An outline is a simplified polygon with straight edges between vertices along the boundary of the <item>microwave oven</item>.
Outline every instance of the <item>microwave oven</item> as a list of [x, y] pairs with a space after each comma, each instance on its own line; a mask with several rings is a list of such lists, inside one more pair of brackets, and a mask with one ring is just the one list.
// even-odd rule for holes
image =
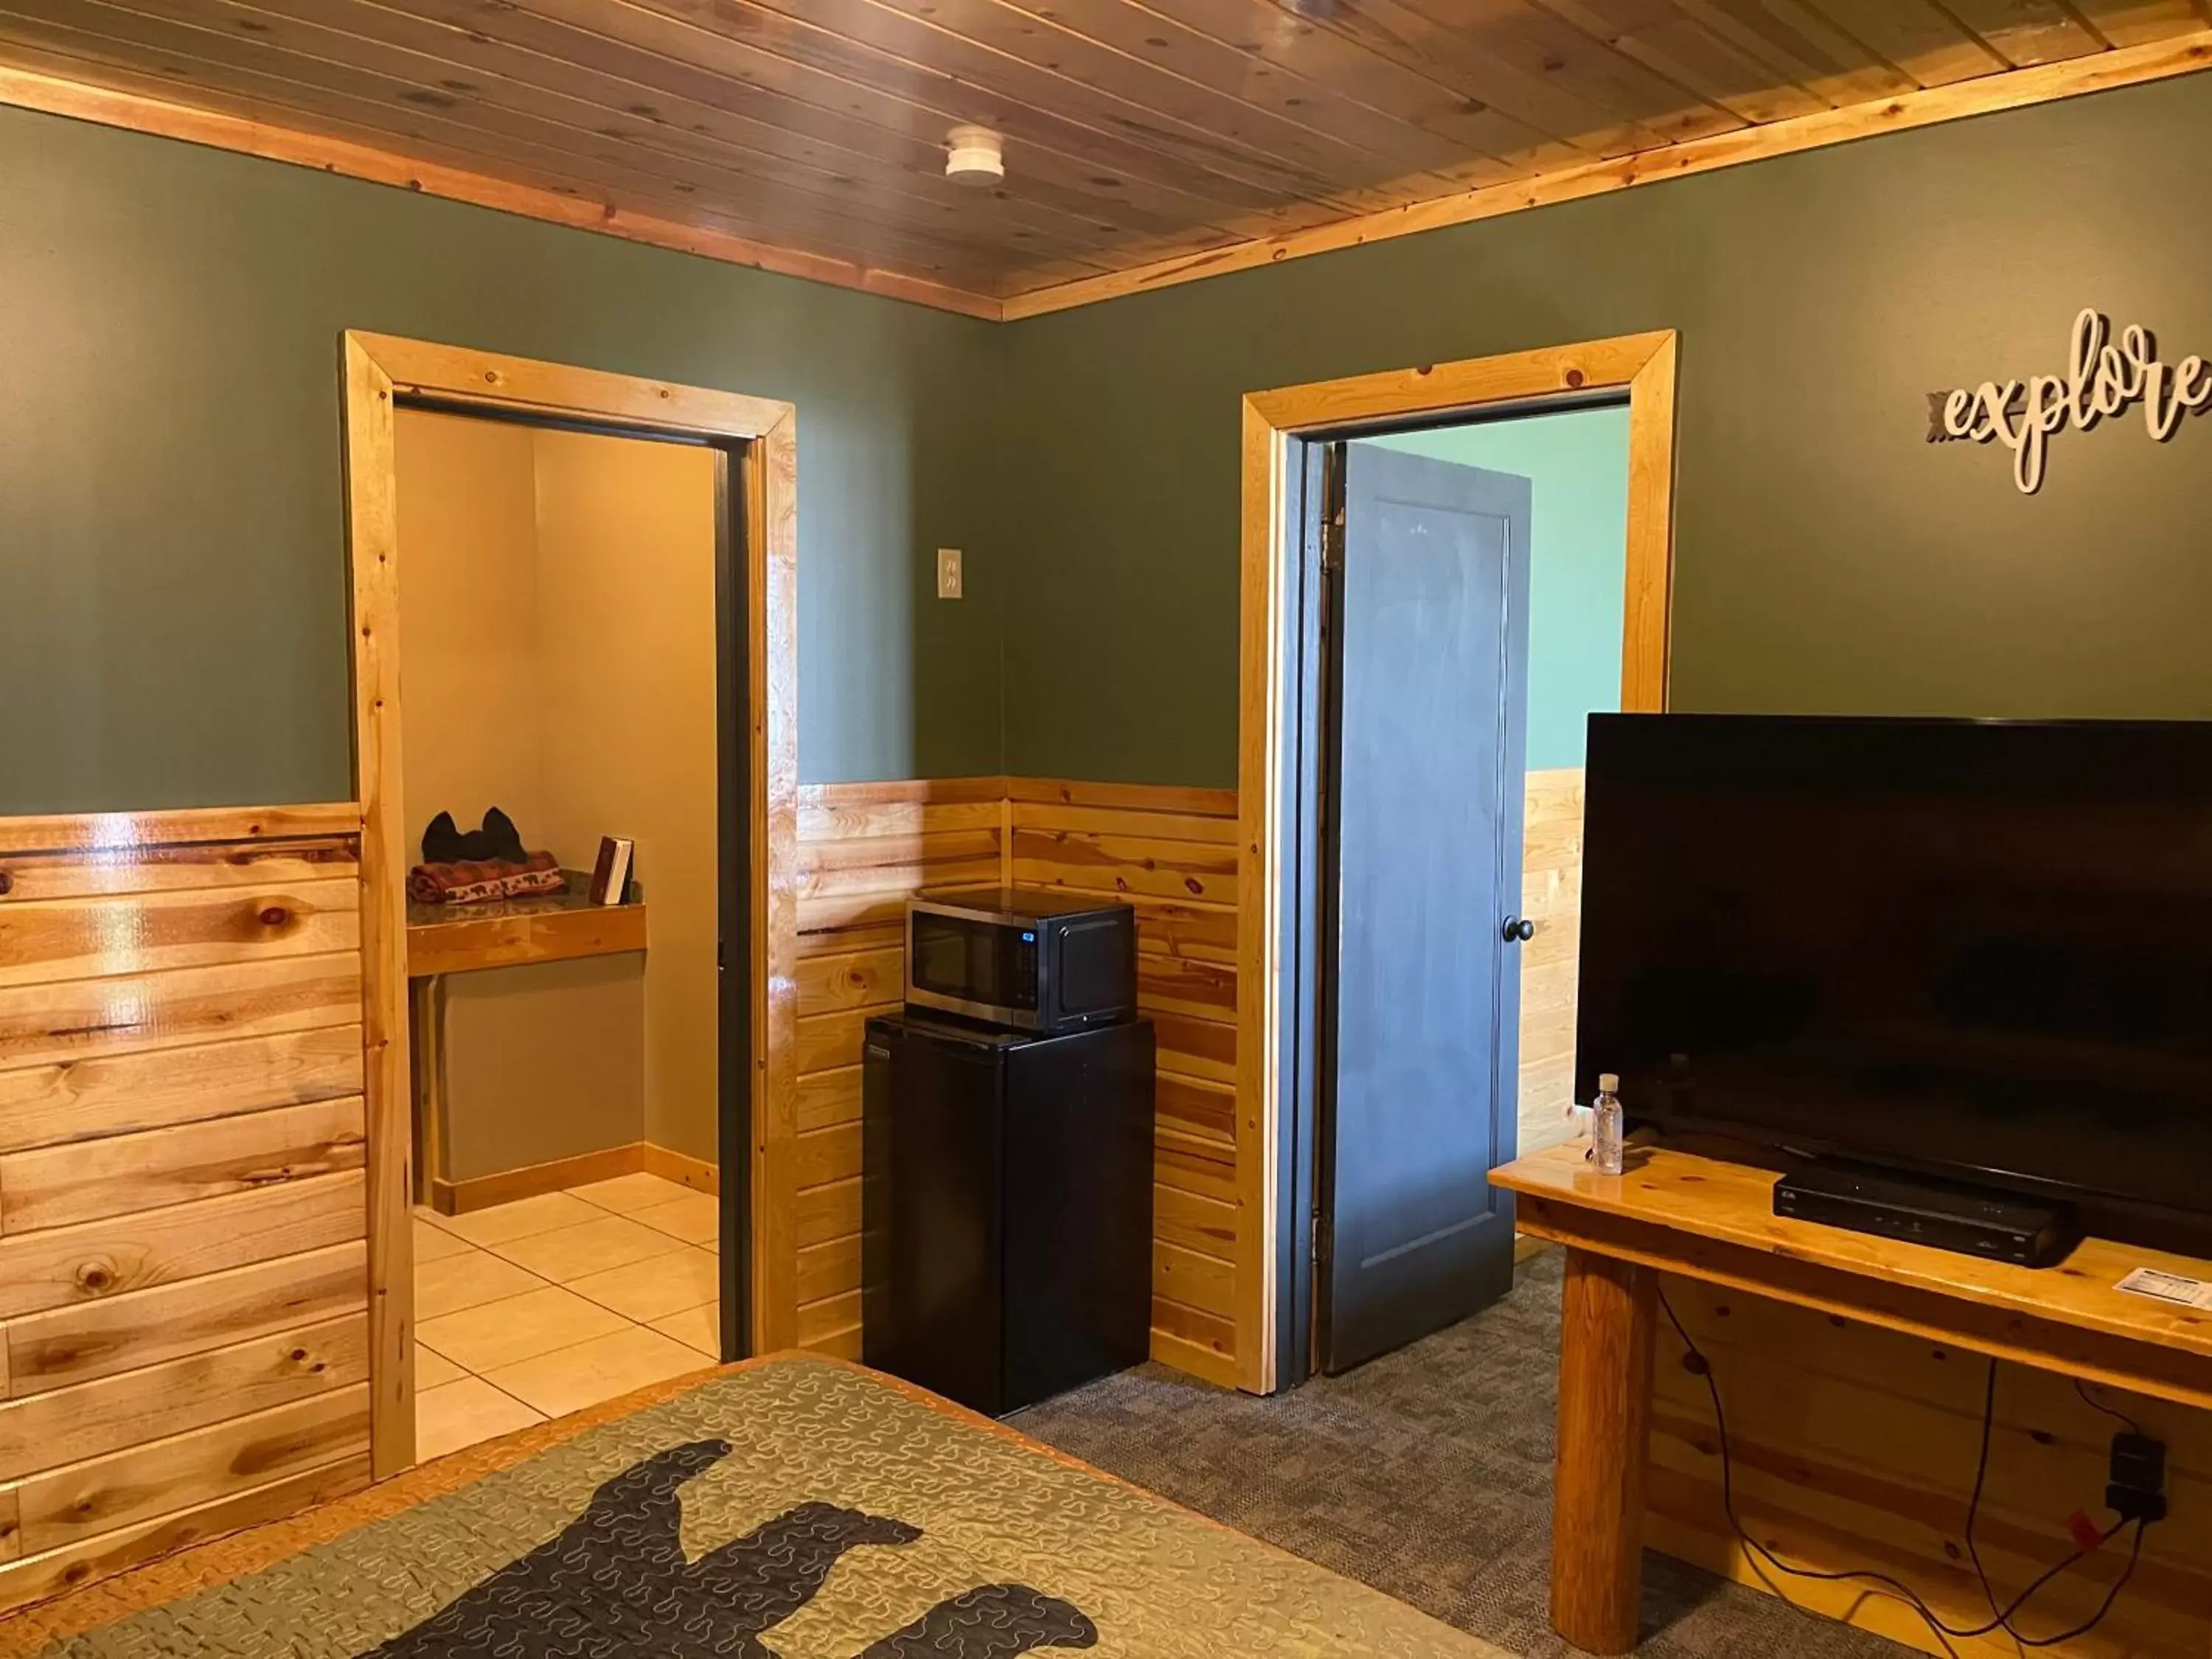
[[905, 998], [910, 1006], [959, 1015], [1026, 1031], [1051, 1035], [1117, 1023], [1136, 1017], [1136, 922], [1132, 907], [1089, 896], [1014, 889], [918, 894], [908, 902]]

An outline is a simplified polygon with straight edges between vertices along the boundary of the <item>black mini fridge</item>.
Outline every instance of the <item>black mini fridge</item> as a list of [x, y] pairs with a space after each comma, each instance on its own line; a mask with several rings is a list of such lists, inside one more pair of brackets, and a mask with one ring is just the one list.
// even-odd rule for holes
[[998, 1417], [1146, 1358], [1149, 1350], [1155, 1036], [1147, 1019], [1060, 1035], [1034, 1036], [911, 1011], [867, 1021], [864, 1054], [864, 1361], [977, 1411]]

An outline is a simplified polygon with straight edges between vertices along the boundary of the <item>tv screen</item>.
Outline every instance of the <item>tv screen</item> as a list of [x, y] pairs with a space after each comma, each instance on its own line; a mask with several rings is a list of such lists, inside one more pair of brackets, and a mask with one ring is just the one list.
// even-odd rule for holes
[[1589, 745], [1575, 1097], [1587, 1103], [1601, 1072], [1617, 1072], [1631, 1121], [1749, 1139], [1791, 1152], [1838, 1155], [2007, 1188], [2094, 1199], [2093, 1213], [2212, 1215], [2212, 725], [1669, 715], [1593, 716]]

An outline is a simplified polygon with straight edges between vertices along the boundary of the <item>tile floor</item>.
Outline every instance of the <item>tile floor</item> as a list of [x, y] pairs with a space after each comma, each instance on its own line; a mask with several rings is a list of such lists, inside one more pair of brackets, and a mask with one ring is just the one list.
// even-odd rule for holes
[[650, 1174], [639, 1173], [454, 1217], [416, 1211], [417, 1452], [424, 1460], [713, 1363], [718, 1357], [718, 1200]]

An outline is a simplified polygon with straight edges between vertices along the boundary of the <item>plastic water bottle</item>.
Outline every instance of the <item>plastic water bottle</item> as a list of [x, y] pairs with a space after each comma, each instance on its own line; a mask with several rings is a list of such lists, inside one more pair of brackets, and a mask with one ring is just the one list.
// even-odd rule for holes
[[1601, 1073], [1599, 1078], [1599, 1092], [1593, 1105], [1593, 1130], [1590, 1158], [1600, 1174], [1617, 1176], [1625, 1172], [1624, 1113], [1617, 1092], [1620, 1082], [1617, 1073]]

